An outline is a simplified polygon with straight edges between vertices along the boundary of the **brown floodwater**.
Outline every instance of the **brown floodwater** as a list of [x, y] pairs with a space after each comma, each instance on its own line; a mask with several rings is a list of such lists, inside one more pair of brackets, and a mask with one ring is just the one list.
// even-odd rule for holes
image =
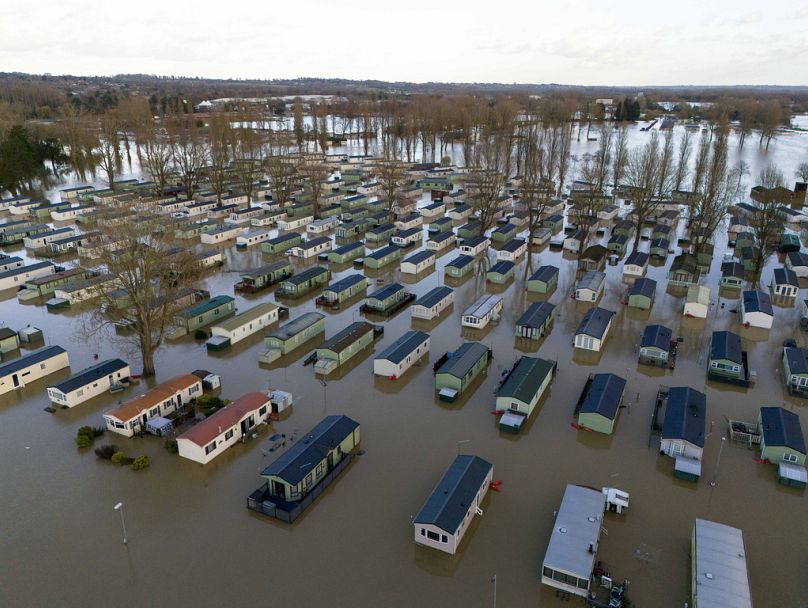
[[[607, 266], [606, 293], [599, 305], [617, 311], [617, 320], [603, 354], [573, 353], [571, 336], [587, 307], [570, 299], [576, 268], [573, 258], [546, 248], [533, 254], [533, 268], [550, 263], [561, 267], [559, 286], [547, 299], [556, 305], [553, 331], [540, 344], [514, 338], [514, 323], [534, 297], [524, 291], [525, 261], [518, 264], [515, 279], [502, 293], [506, 303], [500, 323], [482, 332], [461, 332], [460, 313], [487, 288], [482, 262], [475, 274], [456, 284], [455, 305], [434, 322], [413, 321], [407, 308], [387, 320], [369, 318], [385, 327], [384, 337], [321, 384], [303, 362], [318, 340], [269, 367], [259, 367], [260, 335], [209, 357], [202, 342], [187, 338], [166, 344], [157, 357], [158, 380], [203, 367], [220, 375], [225, 398], [271, 387], [292, 391], [297, 402], [283, 419], [204, 466], [166, 452], [162, 439], [103, 436], [130, 455], [149, 454], [153, 466], [143, 473], [117, 467], [73, 445], [78, 426], [102, 424], [102, 412], [144, 390], [143, 384], [118, 395], [105, 395], [72, 409], [47, 413], [46, 385], [68, 376], [68, 369], [0, 398], [0, 606], [357, 606], [484, 606], [492, 604], [491, 575], [497, 575], [498, 606], [568, 606], [539, 582], [540, 566], [566, 483], [618, 487], [631, 493], [631, 508], [626, 516], [606, 516], [599, 555], [615, 578], [630, 580], [630, 596], [638, 606], [680, 608], [688, 598], [689, 540], [695, 517], [708, 518], [743, 529], [755, 605], [794, 608], [807, 602], [805, 494], [777, 484], [775, 467], [755, 463], [753, 451], [727, 440], [717, 472], [716, 464], [728, 417], [754, 421], [760, 405], [783, 405], [799, 414], [808, 430], [804, 403], [785, 395], [779, 377], [782, 340], [792, 337], [804, 346], [797, 306], [777, 307], [772, 331], [742, 331], [751, 368], [757, 371], [757, 385], [745, 390], [705, 381], [706, 354], [712, 329], [739, 329], [737, 294], [718, 294], [717, 286], [727, 235], [721, 234], [709, 278], [713, 301], [707, 321], [682, 319], [683, 296], [665, 290], [666, 267], [650, 267], [648, 275], [658, 281], [657, 300], [649, 314], [620, 305], [628, 288], [617, 267]], [[362, 454], [295, 524], [289, 526], [246, 510], [246, 496], [262, 483], [258, 473], [278, 455], [267, 451], [269, 433], [302, 434], [325, 414], [347, 413], [362, 425]], [[491, 460], [503, 492], [491, 494], [455, 557], [413, 544], [411, 520], [458, 450]], [[701, 482], [695, 484], [674, 479], [672, 461], [658, 454], [658, 439], [648, 440], [654, 398], [660, 384], [691, 386], [708, 394], [708, 431]], [[492, 413], [497, 379], [524, 353], [557, 360], [559, 370], [549, 394], [518, 437], [499, 433]], [[92, 364], [95, 352], [102, 359], [122, 354], [121, 344], [109, 338], [88, 342], [80, 332], [83, 310], [49, 314], [42, 303], [20, 305], [11, 291], [0, 294], [0, 320], [15, 330], [30, 323], [44, 330], [47, 342], [67, 348], [73, 372]], [[570, 426], [576, 401], [590, 372], [614, 372], [627, 380], [626, 402], [612, 437], [577, 431]], [[485, 376], [454, 405], [436, 400], [431, 364], [466, 339], [478, 339], [493, 349], [494, 359]], [[373, 356], [411, 327], [431, 332], [430, 358], [395, 382], [372, 376]], [[637, 365], [639, 333], [648, 322], [664, 323], [683, 339], [674, 371]], [[232, 294], [237, 272], [262, 262], [261, 251], [238, 252], [231, 248], [223, 271], [214, 271], [204, 283], [211, 294]], [[370, 282], [400, 280], [418, 296], [441, 283], [442, 268], [456, 253], [440, 255], [436, 273], [401, 280], [396, 263]], [[326, 312], [327, 337], [361, 316], [357, 298], [345, 309]], [[312, 296], [286, 302], [292, 317], [315, 309]], [[236, 296], [239, 309], [274, 298], [270, 290], [249, 298]], [[122, 543], [117, 501], [124, 502], [129, 544]], [[779, 260], [772, 255], [763, 274], [766, 283]], [[335, 279], [355, 270], [343, 267], [334, 273]]]

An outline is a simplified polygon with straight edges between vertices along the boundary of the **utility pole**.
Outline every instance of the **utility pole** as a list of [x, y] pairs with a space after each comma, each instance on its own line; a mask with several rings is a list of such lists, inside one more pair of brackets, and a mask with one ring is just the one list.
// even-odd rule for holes
[[124, 517], [123, 502], [118, 502], [114, 507], [114, 509], [119, 511], [121, 516], [121, 521], [123, 537], [123, 542], [126, 546], [127, 542], [127, 536]]
[[495, 573], [490, 580], [493, 586], [493, 608], [496, 608], [497, 602], [497, 577]]
[[717, 481], [722, 452], [726, 439], [725, 435], [721, 437], [721, 443], [714, 472], [713, 479], [710, 483], [711, 488], [717, 486]]

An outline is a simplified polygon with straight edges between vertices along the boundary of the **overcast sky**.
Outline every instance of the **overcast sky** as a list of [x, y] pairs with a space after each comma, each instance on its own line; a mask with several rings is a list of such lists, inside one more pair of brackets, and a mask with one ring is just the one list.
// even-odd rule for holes
[[682, 0], [672, 3], [588, 0], [467, 0], [451, 3], [438, 0], [405, 0], [396, 4], [380, 0], [299, 0], [290, 3], [267, 0], [229, 0], [179, 2], [175, 0], [32, 0], [3, 2], [0, 24], [0, 71], [86, 75], [130, 73], [238, 78], [289, 78], [304, 76], [416, 81], [556, 83], [601, 85], [746, 84], [808, 84], [808, 4], [803, 0]]

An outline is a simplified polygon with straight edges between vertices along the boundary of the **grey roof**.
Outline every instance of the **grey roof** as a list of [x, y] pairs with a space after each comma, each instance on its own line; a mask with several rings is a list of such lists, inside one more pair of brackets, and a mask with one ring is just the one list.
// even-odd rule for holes
[[606, 309], [600, 307], [596, 307], [588, 310], [579, 325], [575, 333], [578, 334], [583, 334], [597, 338], [602, 338], [608, 325], [615, 313]]
[[390, 361], [397, 364], [402, 361], [424, 342], [429, 339], [429, 334], [420, 331], [410, 330], [405, 333], [380, 353], [376, 358]]
[[373, 331], [373, 327], [370, 323], [359, 321], [351, 324], [341, 330], [336, 334], [321, 344], [317, 350], [330, 350], [336, 353], [340, 353], [367, 333]]
[[514, 252], [521, 247], [525, 245], [525, 239], [515, 238], [510, 240], [501, 247], [500, 251]]
[[785, 285], [785, 284], [796, 287], [800, 287], [796, 273], [792, 270], [784, 267], [782, 268], [774, 268], [774, 282], [778, 285]]
[[342, 255], [360, 247], [364, 247], [364, 243], [361, 241], [355, 241], [357, 242], [350, 243], [336, 248], [332, 250], [332, 253], [339, 255]]
[[39, 262], [11, 269], [4, 272], [0, 273], [0, 278], [5, 278], [24, 274], [30, 271], [45, 268], [54, 268], [54, 264], [51, 262]]
[[683, 439], [699, 447], [704, 447], [705, 431], [706, 395], [689, 387], [673, 387], [669, 390], [661, 438], [666, 439]]
[[428, 239], [430, 241], [439, 243], [445, 240], [451, 239], [456, 236], [453, 231], [446, 231], [435, 234]]
[[628, 238], [625, 234], [621, 234], [619, 233], [617, 234], [613, 234], [610, 238], [608, 242], [611, 243], [618, 243], [622, 244], [627, 242]]
[[664, 238], [657, 238], [652, 240], [650, 246], [652, 249], [657, 248], [661, 248], [666, 249], [670, 246], [670, 242]]
[[42, 347], [16, 359], [0, 365], [0, 378], [4, 377], [33, 365], [40, 363], [60, 354], [66, 352], [64, 348], [54, 345]]
[[397, 283], [390, 283], [368, 295], [368, 299], [376, 299], [380, 301], [384, 301], [391, 296], [404, 289], [404, 287]]
[[655, 280], [648, 278], [641, 278], [636, 280], [631, 290], [630, 295], [641, 295], [652, 299], [654, 298], [657, 284]]
[[201, 315], [211, 310], [235, 301], [233, 297], [225, 295], [218, 295], [188, 307], [175, 314], [183, 318], [189, 318]]
[[290, 283], [293, 285], [300, 285], [316, 277], [323, 275], [327, 275], [329, 271], [325, 268], [320, 266], [315, 266], [308, 268], [297, 274], [285, 279], [285, 283]]
[[517, 399], [525, 403], [530, 403], [538, 391], [547, 376], [553, 372], [556, 367], [556, 362], [535, 357], [522, 356], [519, 361], [510, 372], [497, 391], [497, 397], [509, 397]]
[[434, 288], [416, 300], [415, 305], [423, 306], [427, 308], [430, 308], [454, 292], [451, 288], [444, 286], [439, 286]]
[[500, 260], [491, 267], [488, 272], [491, 273], [496, 273], [504, 275], [513, 270], [514, 266], [515, 266], [514, 262], [506, 260]]
[[284, 234], [268, 240], [267, 243], [274, 245], [283, 243], [289, 241], [300, 239], [301, 235], [299, 233], [292, 232]]
[[787, 360], [790, 372], [793, 374], [808, 374], [808, 351], [802, 348], [796, 347], [784, 347], [784, 354]]
[[403, 260], [402, 259], [402, 263], [408, 262], [406, 263], [418, 264], [427, 260], [431, 258], [435, 258], [435, 254], [431, 251], [426, 250], [422, 250], [414, 253]]
[[286, 268], [291, 268], [291, 265], [289, 261], [284, 259], [257, 268], [246, 270], [240, 273], [242, 277], [268, 275]]
[[475, 247], [480, 244], [488, 240], [487, 237], [480, 235], [475, 235], [464, 240], [461, 246]]
[[626, 381], [617, 375], [609, 373], [599, 373], [594, 375], [580, 410], [581, 413], [597, 413], [611, 420], [615, 420], [625, 388]]
[[446, 267], [450, 267], [462, 268], [473, 262], [474, 258], [470, 256], [466, 255], [459, 255], [448, 263]]
[[436, 373], [445, 373], [461, 379], [468, 373], [481, 358], [488, 356], [489, 350], [486, 346], [478, 342], [465, 342], [446, 360]]
[[545, 324], [547, 320], [553, 313], [555, 306], [548, 302], [535, 302], [529, 306], [516, 322], [516, 326], [524, 326], [532, 328], [538, 328]]
[[498, 233], [502, 234], [513, 231], [518, 229], [518, 227], [510, 223], [508, 223], [501, 226], [494, 230], [494, 233]]
[[697, 518], [694, 525], [695, 545], [694, 568], [693, 576], [696, 581], [695, 595], [699, 608], [752, 608], [752, 602], [742, 530], [722, 524]]
[[672, 334], [672, 331], [663, 325], [655, 324], [646, 326], [642, 337], [640, 347], [656, 347], [662, 350], [669, 351]]
[[331, 241], [330, 237], [324, 237], [319, 237], [308, 240], [302, 242], [297, 246], [303, 249], [311, 249], [323, 244]]
[[769, 295], [764, 292], [754, 290], [742, 291], [743, 308], [747, 312], [761, 312], [770, 316], [773, 316], [774, 312]]
[[605, 273], [594, 271], [586, 271], [576, 284], [576, 290], [581, 289], [588, 289], [594, 291], [598, 291], [605, 281]]
[[367, 254], [366, 257], [379, 260], [394, 252], [399, 252], [402, 250], [400, 248], [394, 245], [388, 245]]
[[278, 477], [290, 485], [297, 485], [324, 459], [329, 451], [334, 449], [358, 428], [359, 424], [349, 417], [342, 415], [332, 415], [325, 418], [295, 443], [276, 460], [262, 471], [261, 475]]
[[559, 271], [558, 267], [549, 265], [542, 266], [535, 272], [529, 277], [529, 281], [540, 280], [538, 281], [547, 282], [551, 281], [554, 277], [558, 275]]
[[423, 505], [413, 521], [417, 524], [427, 524], [434, 525], [452, 535], [456, 532], [470, 508], [477, 493], [493, 468], [492, 464], [476, 456], [460, 454], [456, 456], [454, 460]]
[[405, 238], [415, 234], [418, 234], [422, 232], [422, 227], [414, 227], [400, 231], [394, 235], [403, 238]]
[[722, 277], [732, 277], [740, 279], [744, 279], [744, 268], [742, 264], [738, 262], [734, 261], [728, 261], [722, 263], [721, 269], [722, 273]]
[[325, 315], [317, 312], [307, 312], [279, 327], [267, 335], [267, 337], [272, 337], [280, 340], [285, 341], [295, 336], [309, 327], [315, 324], [320, 320], [325, 318]]
[[761, 429], [765, 446], [781, 446], [790, 448], [802, 454], [806, 454], [806, 446], [798, 415], [795, 413], [778, 406], [778, 407], [760, 407]]
[[51, 385], [47, 388], [54, 388], [65, 394], [69, 393], [99, 379], [114, 373], [128, 366], [125, 361], [116, 358], [107, 360], [87, 368], [74, 374], [67, 379], [60, 383]]
[[568, 484], [558, 511], [543, 562], [543, 566], [556, 570], [561, 570], [587, 580], [592, 575], [596, 553], [588, 551], [591, 544], [597, 546], [604, 508], [604, 499], [601, 491], [576, 485]]
[[808, 266], [808, 254], [801, 252], [791, 252], [786, 255], [792, 267], [801, 267]]
[[710, 355], [711, 360], [725, 359], [741, 365], [742, 363], [741, 339], [739, 335], [729, 331], [715, 331], [712, 335]]
[[329, 284], [324, 290], [327, 291], [338, 293], [347, 289], [354, 285], [366, 280], [364, 276], [355, 272], [335, 282]]

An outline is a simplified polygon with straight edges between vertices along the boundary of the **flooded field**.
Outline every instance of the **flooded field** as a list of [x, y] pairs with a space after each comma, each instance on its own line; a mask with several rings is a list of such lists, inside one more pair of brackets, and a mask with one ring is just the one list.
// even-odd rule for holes
[[[727, 441], [716, 467], [727, 418], [755, 421], [760, 405], [781, 405], [798, 413], [808, 431], [806, 406], [785, 394], [779, 375], [782, 341], [789, 337], [806, 347], [797, 305], [775, 307], [774, 327], [767, 331], [740, 328], [738, 295], [717, 293], [727, 236], [719, 233], [710, 274], [711, 306], [706, 322], [682, 318], [684, 295], [665, 291], [670, 254], [664, 266], [649, 268], [648, 276], [658, 281], [655, 304], [649, 314], [623, 306], [628, 288], [617, 266], [607, 266], [606, 292], [599, 305], [618, 312], [612, 334], [599, 358], [573, 352], [572, 336], [587, 307], [570, 299], [577, 269], [573, 257], [546, 248], [533, 253], [533, 268], [549, 263], [561, 267], [558, 287], [547, 299], [556, 305], [553, 332], [535, 345], [514, 337], [514, 322], [533, 299], [524, 291], [525, 259], [518, 264], [515, 279], [503, 291], [486, 284], [485, 271], [495, 258], [492, 251], [477, 261], [475, 272], [456, 286], [454, 307], [431, 323], [411, 319], [408, 308], [389, 319], [366, 317], [386, 330], [374, 347], [322, 383], [303, 362], [317, 342], [265, 368], [257, 363], [264, 344], [259, 334], [220, 354], [208, 355], [202, 342], [188, 337], [168, 344], [157, 356], [158, 381], [202, 367], [220, 375], [224, 398], [273, 387], [292, 392], [297, 400], [288, 416], [203, 466], [167, 453], [160, 438], [103, 437], [131, 455], [149, 454], [153, 466], [143, 473], [117, 467], [75, 447], [73, 438], [79, 425], [102, 425], [102, 412], [144, 391], [143, 382], [121, 394], [102, 396], [72, 409], [46, 413], [45, 386], [68, 376], [68, 369], [0, 398], [0, 511], [3, 531], [0, 606], [221, 606], [487, 606], [492, 600], [491, 576], [497, 574], [498, 606], [569, 606], [539, 582], [541, 563], [566, 483], [617, 487], [632, 493], [628, 516], [606, 516], [598, 555], [616, 579], [630, 580], [629, 595], [638, 607], [680, 608], [688, 598], [690, 536], [695, 517], [707, 518], [743, 529], [755, 605], [775, 608], [803, 606], [808, 600], [805, 545], [805, 493], [777, 484], [775, 466], [756, 464], [753, 450]], [[344, 413], [360, 422], [364, 452], [292, 526], [247, 511], [246, 496], [262, 483], [258, 473], [277, 456], [267, 451], [271, 431], [298, 437], [327, 414]], [[413, 544], [411, 520], [457, 452], [476, 454], [492, 462], [503, 492], [490, 494], [456, 556], [450, 556]], [[706, 393], [708, 429], [701, 482], [694, 484], [673, 478], [673, 460], [658, 454], [658, 438], [648, 439], [655, 395], [660, 385], [689, 386]], [[558, 361], [558, 371], [550, 393], [518, 436], [499, 433], [492, 411], [498, 378], [524, 353]], [[115, 339], [88, 342], [80, 332], [83, 311], [49, 314], [42, 303], [19, 305], [12, 291], [0, 293], [0, 320], [15, 330], [29, 323], [44, 330], [47, 343], [66, 347], [74, 373], [100, 359], [122, 355]], [[590, 372], [613, 372], [627, 379], [626, 403], [611, 437], [572, 429], [574, 406]], [[494, 360], [474, 391], [449, 406], [436, 398], [431, 365], [469, 338], [492, 348]], [[758, 381], [748, 391], [706, 381], [706, 356], [712, 330], [739, 331]], [[430, 360], [394, 382], [372, 376], [372, 357], [410, 328], [430, 331]], [[662, 323], [682, 338], [674, 371], [637, 365], [638, 337], [647, 323]], [[501, 293], [506, 300], [501, 321], [482, 333], [460, 328], [460, 312], [484, 292]], [[271, 260], [257, 251], [226, 249], [226, 266], [205, 280], [211, 295], [232, 294], [238, 271]], [[397, 263], [372, 276], [369, 292], [384, 282], [399, 281], [417, 296], [442, 283], [442, 267], [458, 254], [454, 248], [439, 257], [436, 271], [416, 281], [400, 276]], [[326, 337], [361, 317], [361, 299], [338, 311], [326, 311]], [[283, 300], [292, 318], [315, 309], [313, 293], [301, 300]], [[274, 298], [270, 290], [249, 298], [236, 295], [238, 309]], [[123, 500], [130, 543], [122, 544], [119, 514], [112, 506]], [[764, 286], [780, 261], [772, 255], [763, 273]], [[334, 280], [356, 271], [332, 268]], [[26, 255], [21, 246], [4, 252]]]

